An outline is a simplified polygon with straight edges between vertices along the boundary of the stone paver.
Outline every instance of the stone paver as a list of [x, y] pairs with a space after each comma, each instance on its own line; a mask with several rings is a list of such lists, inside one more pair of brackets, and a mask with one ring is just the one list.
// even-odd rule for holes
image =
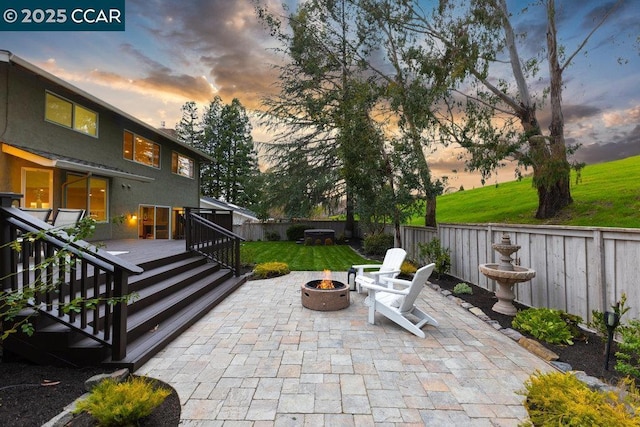
[[[322, 275], [318, 272], [295, 272], [283, 277], [246, 283], [136, 372], [160, 379], [175, 388], [182, 404], [181, 426], [284, 426], [329, 425], [360, 426], [388, 425], [487, 426], [515, 426], [527, 417], [520, 394], [525, 380], [537, 370], [548, 372], [554, 368], [519, 345], [511, 338], [428, 286], [423, 289], [416, 304], [436, 318], [441, 325], [425, 327], [426, 339], [418, 338], [381, 316], [376, 316], [376, 325], [368, 324], [364, 295], [351, 292], [351, 304], [347, 309], [330, 312], [312, 311], [301, 306], [300, 285]], [[336, 280], [345, 281], [346, 272], [332, 274]]]

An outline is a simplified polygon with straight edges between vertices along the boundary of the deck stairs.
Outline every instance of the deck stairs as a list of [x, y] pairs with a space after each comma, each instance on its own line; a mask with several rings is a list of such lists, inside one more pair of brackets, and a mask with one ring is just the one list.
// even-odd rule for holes
[[235, 276], [232, 271], [192, 251], [139, 264], [145, 271], [129, 278], [129, 292], [136, 295], [127, 305], [127, 335], [126, 358], [114, 362], [110, 357], [109, 346], [87, 337], [76, 328], [65, 325], [46, 313], [38, 316], [31, 321], [35, 328], [35, 333], [30, 337], [20, 333], [10, 334], [3, 344], [3, 358], [29, 358], [33, 363], [58, 365], [126, 367], [135, 371], [246, 281], [246, 276]]

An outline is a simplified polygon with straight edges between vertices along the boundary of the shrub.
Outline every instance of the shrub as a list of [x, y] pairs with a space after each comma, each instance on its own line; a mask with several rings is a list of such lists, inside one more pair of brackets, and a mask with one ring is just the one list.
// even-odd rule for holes
[[256, 265], [253, 271], [254, 276], [259, 279], [271, 278], [281, 276], [290, 273], [290, 270], [288, 264], [280, 262], [269, 262]]
[[279, 233], [274, 231], [270, 231], [265, 233], [265, 239], [268, 241], [280, 241], [280, 235]]
[[465, 294], [472, 295], [473, 293], [471, 286], [466, 283], [462, 282], [457, 284], [456, 284], [453, 290], [453, 293], [458, 295], [461, 294]]
[[333, 240], [330, 238], [326, 238], [324, 242], [325, 246], [329, 246], [333, 245]]
[[620, 330], [621, 340], [618, 344], [618, 352], [616, 352], [616, 360], [615, 370], [622, 373], [636, 378], [640, 378], [640, 320], [634, 319], [629, 322], [629, 324]]
[[441, 247], [440, 240], [435, 238], [428, 243], [418, 243], [419, 255], [424, 263], [425, 264], [435, 263], [434, 270], [438, 276], [449, 273], [451, 266], [450, 251]]
[[394, 243], [394, 239], [393, 235], [384, 233], [377, 234], [371, 234], [366, 236], [363, 243], [363, 249], [366, 254], [371, 255], [384, 255], [388, 249], [393, 247]]
[[304, 244], [306, 246], [312, 246], [313, 244], [313, 239], [311, 237], [307, 237], [306, 239], [305, 237]]
[[318, 238], [316, 239], [314, 244], [317, 246], [323, 245], [322, 244], [322, 240]]
[[402, 270], [400, 274], [404, 276], [408, 276], [412, 275], [417, 271], [417, 267], [416, 266], [413, 262], [409, 261], [404, 261], [401, 266], [400, 270]]
[[513, 328], [551, 344], [559, 344], [563, 343], [573, 345], [573, 339], [581, 336], [578, 326], [582, 321], [581, 317], [569, 314], [560, 310], [544, 308], [530, 308], [517, 313], [512, 322]]
[[87, 412], [98, 421], [100, 426], [118, 426], [137, 425], [137, 421], [147, 416], [169, 396], [171, 392], [166, 388], [155, 386], [152, 381], [143, 377], [131, 377], [126, 381], [119, 383], [112, 379], [106, 379], [97, 384], [87, 398], [78, 402], [74, 413]]
[[291, 241], [296, 241], [304, 239], [304, 231], [309, 228], [309, 227], [302, 224], [297, 224], [289, 227], [286, 231], [286, 235], [288, 240]]
[[556, 372], [547, 374], [538, 373], [530, 377], [525, 383], [525, 391], [519, 393], [526, 396], [525, 405], [530, 418], [523, 426], [638, 426], [635, 412], [638, 408], [637, 401], [637, 392], [633, 391], [626, 401], [621, 401], [619, 396], [611, 391], [594, 391], [570, 373], [563, 373]]

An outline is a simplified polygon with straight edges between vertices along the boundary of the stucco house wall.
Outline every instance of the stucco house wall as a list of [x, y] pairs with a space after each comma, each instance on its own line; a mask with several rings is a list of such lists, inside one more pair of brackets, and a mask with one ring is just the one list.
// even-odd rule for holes
[[[0, 153], [0, 191], [21, 193], [21, 171], [23, 167], [53, 170], [53, 209], [64, 207], [62, 185], [70, 174], [91, 175], [108, 180], [108, 221], [98, 222], [94, 239], [139, 238], [139, 215], [141, 205], [168, 207], [173, 211], [186, 206], [199, 206], [199, 163], [211, 160], [202, 153], [180, 142], [172, 136], [152, 127], [5, 51], [0, 51], [0, 142], [4, 146]], [[95, 137], [45, 120], [45, 95], [48, 92], [98, 113], [98, 131]], [[160, 169], [125, 159], [123, 155], [123, 139], [125, 129], [160, 145]], [[171, 167], [173, 151], [194, 160], [194, 179], [172, 173]], [[13, 147], [53, 162], [57, 159], [70, 160], [73, 166], [44, 166], [35, 162], [27, 155], [17, 155], [8, 151]], [[110, 221], [117, 216], [128, 220], [117, 224]]]

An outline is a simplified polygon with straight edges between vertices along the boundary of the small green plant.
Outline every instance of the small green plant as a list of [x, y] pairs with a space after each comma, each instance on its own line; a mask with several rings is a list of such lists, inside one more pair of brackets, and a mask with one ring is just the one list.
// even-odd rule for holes
[[388, 249], [393, 247], [394, 243], [394, 239], [393, 235], [384, 233], [377, 233], [375, 234], [369, 234], [364, 238], [363, 247], [364, 252], [369, 255], [384, 255]]
[[100, 426], [137, 426], [137, 421], [147, 416], [169, 396], [171, 392], [166, 388], [157, 386], [150, 380], [143, 377], [131, 377], [126, 381], [119, 383], [111, 379], [104, 380], [95, 386], [87, 398], [78, 402], [74, 413], [87, 412], [98, 421]]
[[638, 409], [638, 394], [634, 387], [630, 387], [630, 392], [624, 400], [612, 391], [598, 391], [592, 390], [584, 383], [570, 373], [562, 373], [556, 372], [544, 374], [538, 372], [530, 377], [525, 383], [525, 390], [519, 393], [526, 396], [525, 405], [529, 415], [529, 420], [521, 425], [530, 427], [537, 426], [639, 426], [635, 413]]
[[[592, 321], [587, 325], [591, 328], [594, 329], [599, 336], [603, 337], [607, 337], [608, 332], [604, 316], [604, 312], [597, 310], [592, 310]], [[626, 328], [622, 323], [622, 318], [630, 309], [630, 307], [626, 307], [627, 296], [624, 292], [619, 300], [615, 304], [611, 306], [612, 311], [617, 314], [618, 318], [620, 322], [619, 330]]]
[[621, 340], [618, 344], [618, 351], [616, 353], [616, 361], [615, 370], [624, 374], [640, 379], [640, 320], [636, 319], [632, 319], [625, 327], [620, 330]]
[[309, 227], [301, 224], [297, 224], [291, 226], [287, 228], [286, 233], [287, 239], [290, 241], [296, 241], [304, 239], [304, 231], [308, 229], [309, 229]]
[[326, 238], [324, 242], [325, 247], [326, 246], [330, 246], [333, 245], [333, 240], [330, 238]]
[[314, 244], [317, 246], [323, 245], [322, 244], [322, 240], [319, 238], [316, 239]]
[[417, 271], [417, 267], [413, 262], [409, 261], [404, 261], [401, 266], [400, 270], [402, 270], [400, 274], [404, 276], [408, 276], [413, 275]]
[[453, 290], [453, 293], [457, 295], [464, 294], [472, 295], [473, 293], [471, 286], [466, 283], [462, 282], [457, 284], [456, 284]]
[[307, 237], [306, 239], [305, 237], [304, 244], [306, 246], [312, 246], [313, 244], [313, 239], [311, 237]]
[[278, 262], [267, 262], [256, 265], [253, 271], [254, 276], [259, 279], [263, 279], [281, 276], [290, 273], [289, 267], [286, 263]]
[[512, 322], [512, 327], [520, 331], [551, 344], [573, 344], [573, 340], [581, 336], [578, 326], [582, 321], [581, 317], [569, 314], [560, 310], [544, 308], [530, 308], [517, 313]]
[[442, 247], [439, 239], [435, 238], [428, 243], [418, 243], [419, 256], [424, 263], [425, 264], [435, 263], [434, 271], [439, 276], [446, 274], [450, 271], [451, 265], [450, 250]]

